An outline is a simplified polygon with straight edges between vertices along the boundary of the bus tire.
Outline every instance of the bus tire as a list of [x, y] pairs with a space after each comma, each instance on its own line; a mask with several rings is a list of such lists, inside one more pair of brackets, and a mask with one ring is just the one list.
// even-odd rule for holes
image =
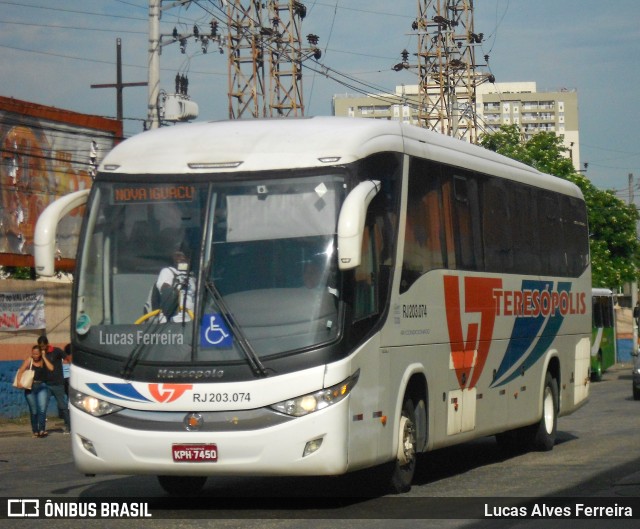
[[538, 424], [531, 425], [529, 439], [531, 449], [538, 451], [549, 451], [553, 449], [557, 434], [557, 425], [558, 405], [559, 401], [557, 380], [547, 371], [543, 392], [542, 401], [542, 416]]
[[390, 492], [396, 494], [410, 491], [415, 471], [417, 459], [416, 409], [410, 397], [405, 397], [403, 404], [397, 435], [398, 435], [398, 449], [390, 482]]
[[602, 379], [602, 356], [601, 351], [599, 351], [597, 357], [597, 361], [596, 368], [592, 371], [591, 376], [592, 381], [596, 382], [600, 382]]
[[203, 487], [207, 479], [207, 476], [171, 476], [161, 475], [157, 477], [160, 485], [167, 493], [173, 496], [187, 496], [198, 493]]

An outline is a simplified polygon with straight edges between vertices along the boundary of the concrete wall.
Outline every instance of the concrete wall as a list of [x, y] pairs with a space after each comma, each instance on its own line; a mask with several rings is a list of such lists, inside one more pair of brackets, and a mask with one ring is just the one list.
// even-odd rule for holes
[[[13, 378], [22, 361], [29, 356], [32, 346], [36, 343], [38, 336], [46, 333], [51, 344], [63, 348], [70, 340], [70, 313], [71, 285], [70, 281], [58, 282], [7, 280], [0, 280], [0, 292], [26, 292], [40, 290], [45, 290], [45, 307], [46, 329], [34, 331], [0, 332], [0, 417], [7, 418], [15, 418], [29, 413], [24, 396], [24, 391], [12, 387]], [[49, 403], [48, 414], [53, 416], [58, 415], [54, 399]]]

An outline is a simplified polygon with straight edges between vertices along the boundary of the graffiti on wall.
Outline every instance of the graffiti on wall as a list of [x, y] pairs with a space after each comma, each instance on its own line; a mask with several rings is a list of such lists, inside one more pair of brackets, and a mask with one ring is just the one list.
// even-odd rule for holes
[[[113, 147], [114, 139], [103, 132], [62, 123], [4, 112], [0, 112], [0, 253], [33, 255], [33, 236], [37, 218], [46, 206], [57, 198], [68, 193], [90, 187], [98, 159]], [[66, 258], [74, 258], [83, 210], [79, 207], [62, 220], [58, 230], [58, 256]]]
[[0, 332], [9, 331], [30, 330], [34, 330], [46, 328], [45, 311], [45, 299], [43, 289], [31, 292], [0, 292]]

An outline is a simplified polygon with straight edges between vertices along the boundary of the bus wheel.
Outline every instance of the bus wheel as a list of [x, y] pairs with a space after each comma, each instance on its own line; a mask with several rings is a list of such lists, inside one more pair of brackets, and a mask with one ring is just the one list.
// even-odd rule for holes
[[557, 432], [557, 420], [558, 404], [559, 400], [558, 395], [558, 388], [556, 379], [552, 377], [550, 373], [546, 373], [542, 404], [543, 412], [540, 422], [530, 427], [530, 444], [532, 449], [540, 451], [551, 451], [555, 443]]
[[597, 356], [597, 364], [595, 369], [593, 370], [591, 375], [592, 381], [598, 382], [602, 380], [602, 356], [600, 351]]
[[178, 496], [187, 496], [199, 492], [203, 487], [207, 479], [207, 476], [158, 476], [159, 483], [164, 490], [171, 495]]
[[416, 446], [417, 442], [415, 408], [412, 400], [408, 397], [404, 400], [398, 432], [398, 449], [395, 464], [391, 478], [390, 486], [391, 492], [396, 494], [406, 492], [410, 490], [417, 462]]

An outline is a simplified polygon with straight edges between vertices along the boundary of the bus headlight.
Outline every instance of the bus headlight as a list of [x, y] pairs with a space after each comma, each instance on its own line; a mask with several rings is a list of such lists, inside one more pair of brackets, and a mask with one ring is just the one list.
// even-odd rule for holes
[[69, 396], [69, 401], [72, 405], [81, 410], [94, 416], [98, 417], [113, 413], [122, 409], [122, 407], [100, 399], [77, 390], [71, 389]]
[[344, 381], [331, 387], [312, 393], [290, 399], [271, 405], [272, 409], [291, 416], [299, 417], [328, 407], [339, 402], [347, 397], [357, 382], [359, 377], [359, 370]]

